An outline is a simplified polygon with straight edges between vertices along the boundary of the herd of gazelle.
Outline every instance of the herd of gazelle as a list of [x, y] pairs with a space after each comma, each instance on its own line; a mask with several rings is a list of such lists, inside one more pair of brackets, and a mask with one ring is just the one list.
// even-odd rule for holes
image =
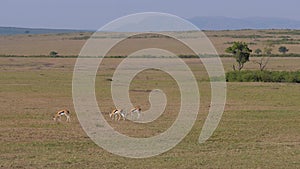
[[[125, 119], [128, 114], [122, 109], [114, 109], [109, 115], [112, 119], [117, 120], [119, 121], [122, 117], [124, 121]], [[137, 119], [139, 119], [141, 113], [141, 109], [140, 106], [137, 106], [133, 108], [129, 111], [129, 114], [131, 117], [132, 120], [133, 114], [137, 114]]]
[[[125, 119], [128, 114], [122, 109], [115, 109], [110, 113], [109, 114], [110, 118], [114, 119], [119, 121], [122, 117], [124, 121]], [[63, 109], [59, 111], [53, 116], [53, 120], [56, 121], [61, 121], [61, 117], [64, 116], [66, 117], [66, 122], [70, 122], [70, 111], [66, 109]], [[140, 106], [136, 106], [129, 111], [129, 115], [130, 115], [132, 119], [133, 115], [133, 114], [137, 114], [137, 119], [139, 119], [140, 118], [141, 110]]]

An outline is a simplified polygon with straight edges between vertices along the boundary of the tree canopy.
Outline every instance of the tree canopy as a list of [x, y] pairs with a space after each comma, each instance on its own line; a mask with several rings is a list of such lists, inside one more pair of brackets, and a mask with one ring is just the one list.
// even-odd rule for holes
[[258, 48], [258, 49], [255, 50], [255, 53], [258, 55], [262, 53], [262, 50]]
[[[237, 69], [240, 70], [243, 68], [245, 63], [249, 61], [250, 54], [252, 51], [248, 46], [246, 42], [234, 42], [232, 46], [228, 47], [225, 51], [228, 53], [232, 53], [235, 58], [238, 65]], [[235, 65], [233, 65], [233, 69], [235, 70], [236, 69]]]
[[58, 53], [59, 52], [53, 51], [52, 51], [48, 54], [52, 57], [57, 57]]
[[284, 46], [280, 46], [278, 49], [279, 52], [283, 54], [284, 54], [290, 50], [288, 49]]

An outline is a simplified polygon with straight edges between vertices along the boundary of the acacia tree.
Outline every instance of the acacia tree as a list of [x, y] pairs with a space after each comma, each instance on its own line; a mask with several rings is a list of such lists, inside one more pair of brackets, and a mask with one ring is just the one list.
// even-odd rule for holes
[[284, 54], [290, 50], [288, 49], [284, 46], [280, 46], [278, 49], [279, 52], [283, 54]]
[[[233, 54], [234, 58], [235, 57], [237, 64], [238, 62], [238, 66], [237, 68], [239, 71], [243, 68], [245, 63], [249, 61], [250, 54], [252, 51], [248, 46], [246, 42], [234, 42], [232, 46], [227, 48], [225, 51], [225, 52]], [[233, 69], [236, 70], [236, 68], [235, 64], [233, 64]]]
[[272, 46], [266, 46], [264, 49], [264, 53], [267, 55], [271, 55], [272, 53]]
[[264, 48], [263, 51], [263, 55], [261, 58], [256, 61], [253, 62], [259, 65], [260, 72], [261, 71], [265, 70], [266, 67], [269, 61], [270, 57], [270, 56], [272, 53], [273, 48], [272, 50], [273, 46], [274, 48], [274, 44], [270, 43], [266, 43]]
[[58, 56], [58, 52], [54, 51], [52, 51], [48, 54], [52, 57], [57, 57]]
[[269, 61], [270, 57], [269, 55], [266, 57], [259, 57], [261, 58], [257, 61], [255, 61], [253, 62], [259, 65], [260, 72], [261, 71], [263, 71], [266, 67]]
[[262, 52], [262, 50], [258, 48], [258, 50], [257, 48], [254, 52], [258, 55], [260, 55]]

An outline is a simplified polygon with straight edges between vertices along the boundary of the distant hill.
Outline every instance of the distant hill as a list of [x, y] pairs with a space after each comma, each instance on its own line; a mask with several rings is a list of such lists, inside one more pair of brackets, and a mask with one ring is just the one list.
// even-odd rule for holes
[[[300, 21], [287, 19], [278, 18], [256, 17], [241, 18], [219, 17], [195, 17], [186, 19], [195, 25], [202, 30], [230, 30], [253, 29], [300, 29]], [[172, 31], [182, 30], [186, 30], [191, 29], [190, 25], [185, 27], [185, 23], [181, 21], [175, 20], [173, 18], [156, 16], [146, 17], [141, 19], [137, 21], [133, 21], [132, 19], [128, 18], [127, 24], [121, 23], [115, 23], [109, 27], [113, 31], [145, 31], [145, 28], [150, 29], [148, 31], [152, 31], [151, 29], [155, 30], [164, 31], [168, 31], [172, 28]]]
[[51, 34], [64, 33], [81, 32], [91, 32], [87, 30], [80, 30], [62, 29], [48, 29], [30, 28], [25, 28], [7, 27], [0, 27], [0, 35], [8, 35], [25, 34]]
[[278, 18], [270, 18], [258, 17], [240, 18], [218, 17], [195, 17], [187, 19], [202, 30], [229, 30], [250, 29], [300, 29], [300, 21]]
[[[246, 18], [241, 18], [219, 17], [194, 17], [192, 18], [186, 19], [195, 25], [202, 30], [230, 30], [253, 29], [300, 29], [300, 21], [287, 19], [277, 18], [252, 17]], [[89, 30], [62, 29], [52, 29], [28, 28], [6, 27], [0, 27], [0, 35], [5, 35], [28, 34], [54, 34], [61, 33], [84, 32], [93, 32], [95, 31]], [[165, 22], [161, 23], [155, 18], [148, 18], [139, 22], [141, 23], [128, 23], [133, 26], [130, 27], [129, 31], [135, 30], [138, 31], [141, 26], [141, 30], [144, 30], [143, 24], [150, 24], [151, 28], [151, 24], [155, 24], [159, 23], [161, 30], [165, 31], [165, 27], [169, 29], [169, 24], [166, 26]], [[182, 29], [181, 25], [176, 25], [174, 22], [174, 30], [176, 26], [180, 29]], [[157, 25], [153, 28], [158, 29]], [[124, 28], [128, 28], [126, 24]], [[123, 31], [128, 31], [129, 30], [124, 29]], [[118, 29], [122, 30], [120, 27]]]

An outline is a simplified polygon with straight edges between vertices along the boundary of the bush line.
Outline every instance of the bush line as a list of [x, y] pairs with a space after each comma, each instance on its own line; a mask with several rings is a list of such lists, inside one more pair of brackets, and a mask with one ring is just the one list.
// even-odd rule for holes
[[[25, 57], [32, 58], [76, 58], [79, 56], [73, 55], [59, 55], [55, 56], [45, 55], [0, 55], [0, 57], [22, 57], [27, 58]], [[252, 54], [251, 57], [269, 57], [267, 56], [274, 57], [300, 57], [300, 54], [290, 53], [288, 54], [276, 54], [264, 55], [260, 55]], [[179, 58], [199, 58], [199, 56], [202, 58], [209, 58], [218, 57], [218, 55], [214, 55], [205, 54], [201, 55], [179, 55]], [[126, 56], [125, 56], [119, 55], [121, 56], [106, 56], [106, 58], [126, 58]], [[223, 58], [232, 57], [232, 55], [226, 54], [220, 54], [219, 57], [225, 57]], [[136, 58], [152, 58], [156, 56], [152, 56], [148, 55], [150, 56], [136, 56]], [[160, 56], [163, 58], [171, 58], [175, 56], [173, 56]], [[95, 58], [94, 56], [90, 58]]]
[[226, 81], [229, 82], [274, 82], [293, 83], [300, 83], [300, 71], [289, 72], [287, 71], [261, 71], [257, 70], [253, 71], [249, 70], [244, 70], [242, 71], [231, 71], [226, 73]]

